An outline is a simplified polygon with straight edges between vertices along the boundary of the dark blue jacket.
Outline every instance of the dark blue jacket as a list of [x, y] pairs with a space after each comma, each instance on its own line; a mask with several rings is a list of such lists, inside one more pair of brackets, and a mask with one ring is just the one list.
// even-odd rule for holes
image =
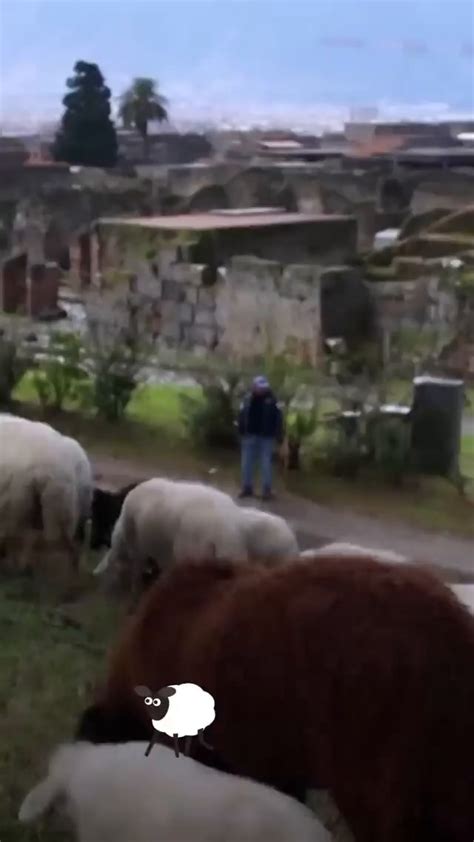
[[[238, 419], [238, 428], [240, 436], [251, 435], [259, 435], [263, 437], [274, 438], [281, 441], [283, 434], [283, 418], [282, 413], [272, 392], [270, 392], [261, 397], [255, 397], [251, 392], [246, 396], [240, 407]], [[257, 412], [252, 411], [258, 407], [253, 401], [258, 401], [262, 403]]]

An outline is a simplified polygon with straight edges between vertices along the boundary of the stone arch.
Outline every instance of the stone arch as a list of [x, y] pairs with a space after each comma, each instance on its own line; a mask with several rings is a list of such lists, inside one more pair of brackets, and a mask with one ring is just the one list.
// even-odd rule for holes
[[343, 192], [336, 189], [332, 189], [322, 185], [321, 190], [321, 199], [324, 210], [325, 213], [334, 214], [352, 214], [354, 209], [354, 202], [349, 199]]
[[284, 208], [288, 212], [297, 212], [299, 208], [298, 200], [294, 188], [288, 184], [280, 189], [276, 195], [276, 205]]
[[286, 185], [286, 180], [281, 170], [268, 168], [252, 167], [236, 175], [225, 184], [232, 208], [240, 208], [260, 206], [277, 206], [279, 194]]
[[407, 185], [402, 181], [394, 176], [390, 176], [381, 180], [378, 187], [378, 203], [381, 210], [385, 212], [398, 212], [406, 210], [410, 202], [410, 191]]
[[350, 350], [354, 350], [362, 343], [376, 339], [376, 314], [373, 296], [369, 286], [363, 279], [356, 270], [334, 269], [326, 272], [323, 276], [321, 284], [321, 325], [324, 338], [339, 337], [344, 338]]
[[193, 194], [189, 199], [188, 208], [189, 212], [201, 212], [211, 211], [217, 209], [226, 209], [230, 207], [229, 198], [226, 191], [222, 186], [213, 184], [200, 189]]
[[186, 200], [182, 197], [175, 194], [169, 194], [162, 197], [161, 203], [160, 212], [165, 215], [179, 214], [187, 210]]

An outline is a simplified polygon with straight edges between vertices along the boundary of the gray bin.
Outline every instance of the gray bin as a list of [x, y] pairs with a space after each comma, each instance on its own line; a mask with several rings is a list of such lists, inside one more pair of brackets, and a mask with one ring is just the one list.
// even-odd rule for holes
[[412, 420], [412, 450], [416, 468], [423, 473], [451, 477], [459, 473], [459, 460], [464, 402], [464, 381], [423, 376], [414, 379], [414, 398], [411, 416]]

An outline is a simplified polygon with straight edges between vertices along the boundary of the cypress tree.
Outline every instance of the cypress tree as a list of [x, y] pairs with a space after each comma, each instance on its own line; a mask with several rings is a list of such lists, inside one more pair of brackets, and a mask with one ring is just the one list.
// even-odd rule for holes
[[105, 84], [103, 75], [97, 65], [79, 60], [74, 67], [74, 76], [68, 79], [66, 84], [70, 91], [63, 99], [65, 109], [53, 148], [54, 159], [78, 165], [102, 167], [113, 167], [117, 160], [117, 139], [115, 127], [111, 119], [111, 109], [110, 105], [111, 91]]

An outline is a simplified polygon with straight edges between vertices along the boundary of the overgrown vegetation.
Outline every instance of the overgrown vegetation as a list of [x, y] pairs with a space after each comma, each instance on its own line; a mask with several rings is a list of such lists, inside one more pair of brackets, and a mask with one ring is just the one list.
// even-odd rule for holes
[[89, 400], [99, 416], [110, 422], [116, 422], [123, 418], [132, 395], [139, 382], [139, 375], [141, 363], [134, 349], [123, 345], [119, 342], [114, 342], [109, 348], [95, 348], [91, 364], [91, 377], [89, 395]]
[[32, 372], [32, 384], [37, 394], [42, 409], [51, 408], [58, 411], [64, 408], [66, 404], [77, 402], [81, 393], [81, 389], [87, 381], [88, 373], [83, 363], [83, 350], [81, 340], [76, 334], [55, 331], [50, 334], [47, 350], [36, 356], [36, 365]]
[[0, 782], [0, 838], [7, 842], [69, 842], [71, 836], [61, 824], [45, 820], [31, 827], [19, 823], [17, 818], [19, 807], [28, 790], [45, 774], [48, 755], [63, 740], [70, 740], [79, 714], [91, 697], [95, 683], [103, 674], [107, 648], [114, 638], [123, 611], [122, 607], [105, 599], [88, 584], [89, 596], [66, 608], [59, 608], [57, 597], [44, 589], [39, 593], [27, 579], [2, 579], [0, 593], [0, 626], [2, 637], [2, 649], [0, 679]]
[[299, 470], [301, 466], [300, 455], [302, 446], [315, 434], [318, 423], [318, 411], [316, 406], [312, 406], [308, 409], [294, 409], [289, 411], [286, 418], [286, 445], [287, 449], [286, 466], [288, 470]]
[[218, 379], [214, 382], [202, 384], [202, 395], [198, 396], [186, 394], [181, 395], [181, 399], [185, 428], [193, 444], [207, 448], [235, 448], [238, 441], [235, 423], [238, 407], [239, 384], [241, 379], [238, 373], [229, 372], [225, 378]]
[[3, 327], [0, 337], [0, 408], [7, 409], [11, 408], [13, 392], [15, 388], [21, 380], [28, 368], [30, 363], [29, 357], [21, 347], [19, 339], [13, 331], [7, 332]]

